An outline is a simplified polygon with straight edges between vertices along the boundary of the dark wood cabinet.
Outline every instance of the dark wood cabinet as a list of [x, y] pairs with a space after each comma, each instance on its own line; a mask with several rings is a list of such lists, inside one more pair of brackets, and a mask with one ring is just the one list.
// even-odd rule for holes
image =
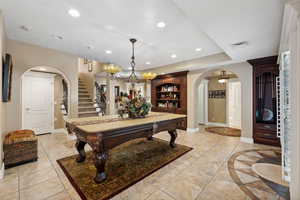
[[[151, 82], [151, 95], [152, 111], [159, 112], [166, 112], [180, 114], [187, 114], [187, 75], [188, 71], [182, 71], [184, 72], [179, 72], [168, 74], [158, 76], [153, 80]], [[181, 129], [186, 130], [187, 126], [187, 119], [182, 124]]]
[[271, 57], [261, 58], [247, 61], [253, 66], [253, 137], [255, 143], [261, 143], [271, 145], [280, 146], [280, 140], [277, 136], [277, 104], [276, 79], [279, 75], [279, 66], [277, 63], [277, 56], [273, 56]]

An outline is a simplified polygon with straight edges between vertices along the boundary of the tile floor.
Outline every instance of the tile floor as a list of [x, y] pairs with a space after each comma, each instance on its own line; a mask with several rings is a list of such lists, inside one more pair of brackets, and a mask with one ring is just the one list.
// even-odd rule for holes
[[[203, 128], [197, 133], [189, 134], [180, 130], [176, 142], [195, 148], [193, 150], [124, 191], [113, 198], [113, 200], [180, 200], [225, 199], [236, 200], [249, 199], [232, 180], [227, 169], [227, 161], [233, 153], [248, 149], [258, 148], [262, 149], [271, 147], [262, 145], [241, 143], [238, 138], [232, 137], [222, 136], [205, 132]], [[47, 135], [39, 136], [39, 161], [6, 170], [4, 179], [0, 181], [0, 200], [81, 200], [77, 194], [56, 162], [57, 159], [71, 155], [76, 153], [75, 148], [70, 146], [70, 138], [64, 132]], [[160, 133], [155, 136], [159, 138], [169, 140], [169, 135], [165, 133]]]

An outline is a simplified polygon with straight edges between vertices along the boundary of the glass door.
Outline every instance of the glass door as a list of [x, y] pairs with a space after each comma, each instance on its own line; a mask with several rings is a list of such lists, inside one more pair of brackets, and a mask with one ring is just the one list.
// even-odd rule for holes
[[291, 118], [290, 95], [290, 87], [291, 89], [290, 80], [290, 52], [288, 51], [283, 53], [282, 52], [281, 59], [280, 72], [279, 85], [280, 91], [279, 89], [279, 94], [280, 110], [278, 114], [280, 120], [278, 122], [279, 126], [277, 130], [279, 136], [281, 141], [282, 149], [282, 160], [283, 176], [286, 181], [290, 181], [291, 163], [290, 159], [291, 153]]

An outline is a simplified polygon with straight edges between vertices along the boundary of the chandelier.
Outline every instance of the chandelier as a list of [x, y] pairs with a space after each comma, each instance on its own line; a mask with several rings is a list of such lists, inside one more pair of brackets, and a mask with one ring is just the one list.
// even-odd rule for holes
[[132, 83], [136, 82], [137, 78], [137, 76], [135, 72], [135, 55], [134, 46], [135, 42], [136, 42], [138, 41], [134, 38], [131, 38], [130, 41], [132, 44], [132, 51], [131, 64], [130, 62], [131, 66], [131, 73], [128, 79], [128, 81]]
[[226, 73], [227, 72], [223, 70], [218, 78], [218, 82], [221, 83], [225, 83], [229, 80], [227, 79], [230, 79], [230, 75], [229, 77]]
[[108, 64], [104, 66], [104, 71], [108, 74], [112, 76], [113, 76], [121, 71], [121, 67], [118, 66], [113, 64]]
[[156, 73], [148, 72], [147, 73], [143, 73], [142, 75], [145, 80], [152, 80], [158, 75]]

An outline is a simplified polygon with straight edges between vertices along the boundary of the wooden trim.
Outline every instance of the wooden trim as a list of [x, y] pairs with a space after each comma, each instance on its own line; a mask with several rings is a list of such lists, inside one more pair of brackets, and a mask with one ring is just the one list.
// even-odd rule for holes
[[255, 143], [260, 143], [269, 145], [280, 146], [280, 142], [279, 138], [269, 138], [265, 137], [260, 133], [271, 134], [276, 135], [273, 130], [262, 130], [260, 126], [261, 123], [257, 123], [256, 120], [256, 76], [264, 72], [279, 73], [279, 65], [277, 64], [278, 56], [269, 56], [271, 57], [267, 57], [250, 60], [247, 62], [250, 63], [253, 67], [253, 86], [252, 90], [253, 94], [253, 125], [252, 123], [253, 131], [253, 138]]
[[[179, 72], [162, 75], [159, 76], [155, 79], [151, 81], [151, 95], [152, 111], [159, 112], [165, 112], [179, 114], [187, 114], [187, 77], [188, 71], [181, 71], [183, 72]], [[158, 87], [165, 84], [170, 84], [179, 86], [179, 90], [177, 91], [179, 95], [179, 98], [175, 100], [181, 105], [177, 108], [173, 107], [158, 107], [157, 105], [159, 100], [158, 99], [160, 95], [158, 91], [157, 92], [157, 87]], [[182, 123], [180, 129], [186, 130], [187, 126], [187, 119], [185, 119]]]
[[171, 73], [169, 74], [159, 75], [153, 80], [158, 79], [163, 79], [172, 77], [185, 76], [187, 75], [189, 71], [182, 71], [180, 72]]
[[248, 63], [249, 63], [254, 66], [261, 65], [267, 65], [271, 64], [272, 65], [277, 64], [278, 59], [278, 55], [273, 56], [260, 58], [249, 60], [248, 59]]

